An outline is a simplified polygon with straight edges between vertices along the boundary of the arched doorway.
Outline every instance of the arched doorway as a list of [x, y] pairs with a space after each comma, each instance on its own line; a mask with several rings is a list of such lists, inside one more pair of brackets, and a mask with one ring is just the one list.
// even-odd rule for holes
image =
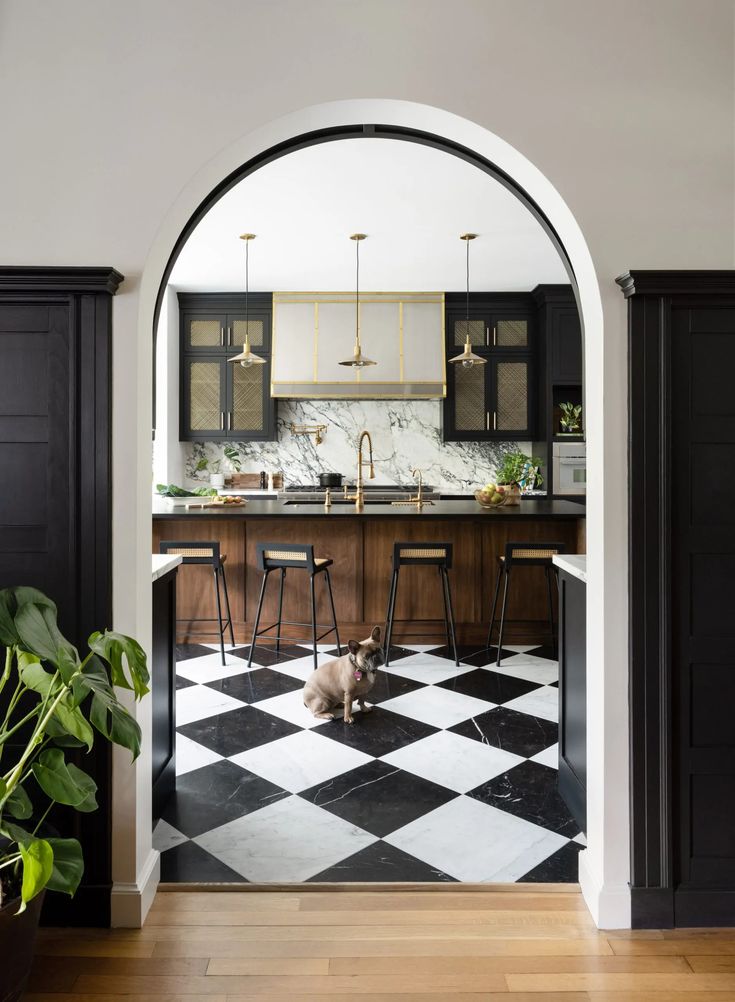
[[[597, 676], [588, 689], [589, 835], [589, 847], [583, 856], [580, 874], [585, 897], [596, 920], [602, 925], [628, 925], [627, 726], [621, 710], [625, 705], [625, 680], [614, 657], [614, 648], [625, 649], [619, 606], [603, 601], [605, 594], [619, 594], [624, 568], [614, 569], [604, 561], [606, 553], [619, 553], [625, 537], [625, 525], [605, 522], [605, 431], [602, 405], [603, 359], [602, 304], [592, 261], [575, 219], [549, 180], [516, 150], [485, 129], [438, 109], [391, 101], [349, 101], [325, 105], [292, 114], [248, 136], [209, 163], [179, 196], [158, 234], [142, 277], [139, 316], [140, 331], [151, 334], [161, 289], [181, 247], [203, 213], [236, 182], [269, 161], [305, 144], [364, 134], [434, 144], [479, 166], [513, 191], [541, 221], [567, 263], [583, 320], [586, 359], [585, 378], [589, 397], [587, 430], [590, 447], [588, 511], [588, 550], [589, 560], [588, 637], [593, 638]], [[155, 856], [141, 844], [124, 849], [115, 883], [136, 887], [144, 897], [152, 891], [141, 886], [140, 874], [148, 874], [148, 885], [155, 885]], [[115, 815], [133, 811], [138, 832], [145, 828], [146, 762], [137, 767], [135, 790], [115, 774]], [[142, 522], [138, 550], [118, 568], [119, 582], [141, 579], [147, 547]], [[151, 357], [140, 359], [141, 386], [150, 385]], [[146, 494], [149, 481], [144, 463], [139, 464], [140, 500]], [[115, 826], [119, 838], [129, 822]]]

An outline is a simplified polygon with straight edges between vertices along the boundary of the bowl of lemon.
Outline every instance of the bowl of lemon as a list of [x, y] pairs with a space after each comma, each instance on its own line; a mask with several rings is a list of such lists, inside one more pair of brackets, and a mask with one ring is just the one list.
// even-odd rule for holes
[[503, 485], [497, 485], [493, 483], [488, 483], [481, 488], [477, 489], [474, 493], [475, 498], [480, 505], [485, 508], [498, 508], [508, 503], [510, 495], [507, 487]]

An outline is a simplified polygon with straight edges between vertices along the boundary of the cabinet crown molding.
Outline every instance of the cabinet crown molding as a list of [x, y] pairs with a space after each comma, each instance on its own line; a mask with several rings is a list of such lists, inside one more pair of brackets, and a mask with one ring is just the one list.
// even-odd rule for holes
[[106, 292], [114, 296], [125, 277], [113, 267], [1, 266], [0, 271], [0, 291], [17, 291], [32, 290], [37, 292], [92, 293]]
[[615, 279], [626, 299], [639, 295], [674, 296], [697, 295], [735, 295], [735, 270], [632, 270], [621, 275]]

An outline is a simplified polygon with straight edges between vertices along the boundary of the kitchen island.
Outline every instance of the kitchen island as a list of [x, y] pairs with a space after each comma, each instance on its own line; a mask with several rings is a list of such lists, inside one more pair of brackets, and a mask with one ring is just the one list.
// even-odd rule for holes
[[[384, 624], [390, 579], [393, 542], [452, 542], [455, 554], [450, 577], [459, 643], [478, 644], [485, 641], [498, 561], [507, 541], [562, 542], [570, 553], [585, 552], [585, 505], [543, 499], [523, 500], [519, 506], [485, 510], [474, 499], [437, 501], [421, 507], [369, 501], [360, 509], [336, 496], [330, 509], [321, 502], [254, 500], [240, 506], [209, 508], [170, 507], [164, 498], [153, 499], [153, 550], [158, 551], [160, 540], [196, 541], [219, 540], [227, 557], [226, 568], [236, 641], [248, 643], [262, 579], [255, 562], [258, 542], [314, 544], [315, 555], [335, 561], [331, 570], [337, 614], [343, 640], [366, 637], [373, 625]], [[547, 601], [543, 569], [534, 567], [519, 571], [512, 586], [508, 607], [507, 642], [535, 644], [547, 640]], [[211, 640], [192, 619], [217, 615], [211, 569], [189, 564], [179, 572], [177, 597], [179, 641]], [[420, 620], [443, 617], [440, 583], [422, 568], [406, 567], [402, 572], [395, 617], [410, 620], [402, 629], [422, 631]], [[292, 571], [284, 597], [284, 620], [309, 620], [309, 592], [307, 578]], [[263, 607], [264, 623], [277, 619], [277, 588], [273, 587]], [[319, 622], [328, 622], [328, 605], [319, 583], [317, 589]], [[439, 624], [427, 627], [426, 642], [443, 643]], [[394, 640], [400, 644], [401, 628], [397, 626]]]

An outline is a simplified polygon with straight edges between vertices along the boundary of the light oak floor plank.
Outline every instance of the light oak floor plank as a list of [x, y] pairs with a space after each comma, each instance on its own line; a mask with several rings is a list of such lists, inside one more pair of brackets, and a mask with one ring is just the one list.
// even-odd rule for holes
[[595, 928], [588, 912], [544, 910], [488, 909], [468, 911], [442, 907], [441, 909], [349, 910], [342, 911], [320, 910], [291, 912], [250, 910], [240, 911], [229, 909], [220, 913], [208, 912], [205, 917], [196, 908], [162, 912], [155, 907], [150, 910], [146, 926], [200, 926], [204, 924], [211, 926], [289, 926], [348, 925], [377, 926], [455, 924], [461, 925], [480, 924], [496, 925], [510, 923], [556, 925], [575, 925], [585, 928]]

